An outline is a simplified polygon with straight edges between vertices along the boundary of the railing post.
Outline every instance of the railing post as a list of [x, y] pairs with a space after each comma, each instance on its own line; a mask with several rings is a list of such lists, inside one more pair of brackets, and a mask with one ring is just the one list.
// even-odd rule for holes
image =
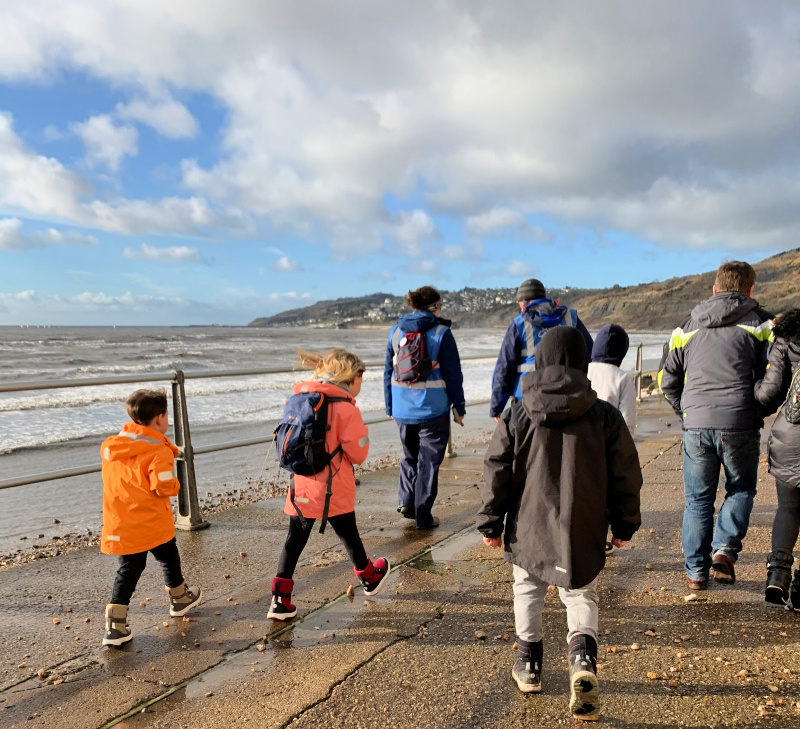
[[636, 401], [641, 403], [641, 391], [643, 372], [643, 345], [640, 341], [637, 346], [636, 355], [635, 378], [635, 383]]
[[180, 486], [178, 497], [178, 513], [175, 525], [177, 529], [189, 531], [203, 529], [211, 525], [202, 518], [198, 498], [194, 462], [194, 455], [191, 440], [183, 371], [175, 369], [172, 384], [173, 412], [173, 421], [175, 444], [181, 452], [176, 459], [176, 468]]

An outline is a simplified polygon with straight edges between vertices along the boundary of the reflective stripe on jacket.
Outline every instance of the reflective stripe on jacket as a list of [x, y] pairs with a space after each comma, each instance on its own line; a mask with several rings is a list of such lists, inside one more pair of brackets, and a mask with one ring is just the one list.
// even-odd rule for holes
[[180, 485], [175, 473], [174, 457], [179, 451], [166, 436], [155, 430], [129, 421], [118, 435], [107, 438], [101, 446], [103, 489], [103, 521], [101, 547], [102, 553], [123, 555], [140, 553], [170, 541], [175, 535], [172, 507], [170, 497], [178, 494]]

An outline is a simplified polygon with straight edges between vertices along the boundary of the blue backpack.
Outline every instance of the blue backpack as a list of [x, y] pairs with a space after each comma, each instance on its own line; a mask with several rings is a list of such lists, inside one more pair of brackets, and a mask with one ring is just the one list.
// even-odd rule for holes
[[[280, 467], [296, 475], [311, 476], [328, 468], [325, 500], [321, 522], [320, 533], [324, 533], [327, 521], [332, 489], [333, 469], [331, 463], [335, 456], [342, 453], [341, 444], [330, 454], [325, 449], [326, 434], [330, 427], [328, 423], [328, 408], [331, 403], [350, 401], [345, 397], [329, 397], [319, 392], [293, 394], [286, 402], [281, 423], [274, 430], [273, 437], [278, 455]], [[308, 524], [295, 501], [294, 477], [292, 478], [290, 488], [290, 500], [305, 529]]]

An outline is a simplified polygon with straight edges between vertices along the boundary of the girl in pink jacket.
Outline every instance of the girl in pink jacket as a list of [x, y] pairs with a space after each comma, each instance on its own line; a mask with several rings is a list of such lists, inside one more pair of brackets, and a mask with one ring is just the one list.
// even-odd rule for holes
[[[325, 444], [327, 453], [334, 453], [341, 446], [331, 463], [333, 477], [328, 514], [328, 521], [342, 542], [354, 566], [354, 571], [364, 587], [364, 595], [376, 595], [390, 569], [388, 560], [380, 557], [373, 562], [368, 558], [358, 531], [355, 515], [355, 495], [356, 487], [352, 464], [361, 464], [368, 456], [369, 444], [368, 430], [354, 401], [361, 389], [365, 365], [357, 356], [343, 349], [335, 349], [324, 354], [302, 351], [298, 352], [303, 366], [315, 369], [315, 378], [295, 385], [294, 394], [320, 392], [328, 398], [328, 427]], [[312, 476], [294, 475], [294, 504], [288, 492], [284, 510], [289, 516], [289, 528], [287, 538], [279, 559], [277, 573], [272, 582], [272, 599], [267, 618], [279, 621], [287, 620], [297, 615], [297, 607], [290, 601], [294, 585], [293, 575], [301, 554], [307, 543], [315, 520], [323, 516], [328, 476], [328, 468]], [[298, 515], [296, 505], [302, 511], [302, 518]]]

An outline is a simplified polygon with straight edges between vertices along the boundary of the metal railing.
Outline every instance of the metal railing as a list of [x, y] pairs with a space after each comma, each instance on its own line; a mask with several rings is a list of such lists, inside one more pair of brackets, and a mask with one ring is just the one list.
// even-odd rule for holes
[[[172, 391], [174, 442], [179, 451], [176, 461], [176, 471], [180, 483], [176, 529], [195, 530], [208, 527], [209, 523], [203, 519], [199, 503], [194, 462], [195, 456], [238, 448], [260, 445], [272, 442], [271, 433], [260, 437], [208, 445], [194, 448], [192, 444], [185, 386], [185, 380], [282, 374], [298, 372], [295, 368], [279, 367], [265, 367], [194, 372], [184, 372], [180, 370], [160, 371], [141, 374], [65, 380], [43, 380], [0, 384], [0, 393], [19, 392], [52, 389], [170, 381]], [[102, 472], [101, 465], [88, 464], [83, 466], [0, 480], [0, 490]], [[643, 346], [640, 342], [637, 346], [634, 377], [638, 403], [640, 399], [643, 370]], [[389, 422], [389, 416], [382, 415], [364, 418], [365, 425]], [[493, 359], [497, 355], [472, 355], [461, 357], [462, 361]], [[365, 362], [368, 367], [384, 367], [384, 361]], [[467, 402], [470, 407], [489, 403], [488, 399]], [[447, 455], [455, 455], [451, 435]]]
[[[0, 393], [33, 391], [38, 390], [145, 383], [169, 380], [172, 390], [174, 443], [180, 452], [176, 459], [176, 471], [180, 483], [176, 528], [184, 530], [195, 530], [208, 527], [209, 523], [203, 519], [199, 503], [194, 462], [194, 456], [238, 448], [272, 443], [272, 435], [203, 446], [194, 449], [192, 444], [185, 386], [185, 380], [295, 373], [300, 371], [290, 367], [265, 367], [194, 372], [184, 372], [180, 370], [162, 371], [138, 374], [68, 380], [43, 380], [0, 384]], [[0, 480], [0, 490], [102, 472], [101, 465], [88, 464], [83, 466]], [[367, 425], [391, 420], [387, 415], [364, 418]], [[462, 361], [486, 359], [494, 359], [497, 355], [472, 355], [461, 357]], [[384, 361], [371, 361], [365, 363], [367, 367], [384, 367]], [[488, 399], [466, 403], [470, 406], [486, 404]], [[454, 455], [451, 442], [448, 447], [449, 454]]]

